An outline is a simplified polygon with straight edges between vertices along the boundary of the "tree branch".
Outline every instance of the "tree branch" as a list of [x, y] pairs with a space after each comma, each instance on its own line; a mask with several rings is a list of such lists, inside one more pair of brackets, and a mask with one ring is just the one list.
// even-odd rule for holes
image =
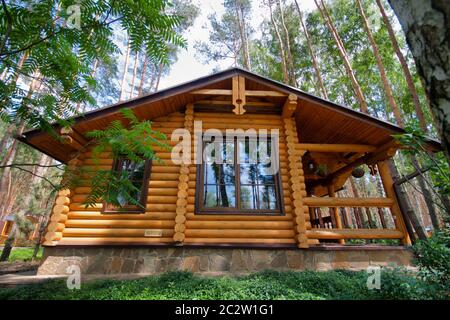
[[[22, 48], [11, 51], [0, 53], [0, 60], [6, 59], [5, 58], [5, 57], [25, 51], [57, 35], [66, 30], [68, 30], [66, 28], [62, 28], [56, 31], [55, 31], [50, 34], [31, 43]], [[105, 26], [106, 26], [122, 19], [123, 17], [124, 16], [117, 18], [103, 24]], [[83, 28], [88, 30], [93, 28], [95, 24], [92, 24], [85, 28]]]
[[63, 170], [59, 167], [64, 165], [63, 164], [49, 165], [43, 165], [32, 163], [24, 163], [20, 164], [16, 164], [4, 165], [0, 165], [0, 169], [7, 168], [19, 168], [23, 166], [35, 166], [47, 168], [51, 168], [52, 167], [57, 168], [61, 170]]
[[8, 165], [10, 166], [6, 166], [4, 167], [9, 167], [21, 170], [30, 174], [34, 176], [42, 179], [46, 182], [52, 186], [52, 188], [57, 189], [59, 188], [51, 181], [45, 177], [37, 174], [27, 169], [20, 167], [12, 165]]

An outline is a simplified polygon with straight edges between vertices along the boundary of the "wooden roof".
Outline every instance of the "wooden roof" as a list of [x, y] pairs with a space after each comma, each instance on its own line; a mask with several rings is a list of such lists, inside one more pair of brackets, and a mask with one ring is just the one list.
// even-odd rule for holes
[[[91, 130], [104, 128], [113, 120], [120, 118], [120, 108], [132, 108], [140, 119], [152, 119], [185, 109], [185, 104], [208, 100], [208, 96], [193, 94], [192, 91], [203, 89], [231, 89], [233, 76], [245, 76], [245, 90], [275, 91], [286, 94], [294, 94], [299, 98], [295, 117], [298, 129], [300, 143], [338, 143], [365, 144], [380, 146], [392, 140], [391, 134], [404, 133], [402, 129], [388, 122], [378, 119], [344, 106], [323, 99], [295, 88], [239, 68], [233, 68], [220, 72], [150, 94], [92, 111], [76, 117], [72, 129], [78, 134], [82, 135]], [[68, 161], [75, 150], [52, 137], [49, 133], [34, 129], [24, 133], [19, 140], [64, 163]], [[286, 97], [280, 96], [260, 96], [257, 101], [267, 102], [269, 106], [249, 107], [247, 112], [262, 113], [281, 113]], [[430, 139], [429, 144], [434, 149], [440, 149], [440, 143]], [[218, 111], [223, 110], [218, 106], [210, 105], [209, 108]]]

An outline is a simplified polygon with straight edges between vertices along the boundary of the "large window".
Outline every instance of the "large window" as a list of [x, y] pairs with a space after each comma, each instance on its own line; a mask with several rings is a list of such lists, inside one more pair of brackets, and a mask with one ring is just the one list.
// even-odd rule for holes
[[[125, 190], [114, 190], [114, 193], [117, 197], [118, 202], [123, 206], [117, 207], [109, 203], [103, 203], [103, 212], [108, 213], [124, 212], [133, 213], [140, 213], [145, 211], [148, 186], [148, 182], [151, 170], [151, 160], [147, 160], [144, 162], [134, 162], [124, 157], [115, 158], [113, 165], [113, 174], [122, 179], [126, 179], [135, 187], [129, 191], [129, 196], [124, 195]], [[130, 198], [135, 199], [131, 202]], [[136, 202], [141, 204], [137, 206]]]
[[199, 166], [196, 213], [254, 214], [283, 214], [281, 196], [280, 179], [278, 171], [278, 145], [269, 139], [261, 140], [246, 137], [227, 140], [203, 142], [204, 160]]

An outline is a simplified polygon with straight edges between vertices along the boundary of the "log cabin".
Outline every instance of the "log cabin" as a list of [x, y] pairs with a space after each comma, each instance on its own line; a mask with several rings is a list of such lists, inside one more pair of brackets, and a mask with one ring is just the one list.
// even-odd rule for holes
[[[390, 160], [401, 147], [391, 135], [404, 133], [402, 129], [390, 123], [239, 68], [233, 68], [176, 86], [77, 116], [70, 130], [59, 131], [65, 139], [56, 139], [45, 131], [36, 130], [25, 132], [19, 140], [68, 165], [132, 171], [133, 182], [142, 191], [135, 196], [145, 209], [131, 205], [118, 210], [106, 203], [98, 203], [93, 207], [86, 207], [83, 203], [90, 191], [89, 181], [71, 190], [58, 192], [43, 240], [45, 258], [39, 270], [39, 274], [64, 274], [71, 263], [79, 264], [83, 273], [154, 273], [169, 270], [189, 270], [195, 272], [245, 272], [266, 269], [286, 270], [348, 268], [365, 268], [371, 265], [410, 265], [410, 250], [409, 221], [401, 210], [393, 185]], [[159, 162], [146, 161], [145, 165], [135, 166], [127, 159], [113, 159], [108, 151], [103, 153], [95, 166], [91, 150], [82, 148], [88, 141], [86, 133], [95, 129], [104, 129], [112, 120], [121, 119], [120, 108], [131, 108], [139, 118], [151, 120], [153, 129], [165, 134], [171, 147], [178, 143], [172, 136], [175, 129], [186, 129], [193, 149], [185, 163], [175, 163], [171, 156], [171, 151], [155, 148]], [[351, 176], [360, 178], [365, 175], [378, 176], [383, 189], [379, 196], [367, 198], [340, 195]], [[224, 133], [229, 129], [277, 132], [275, 145], [254, 137], [225, 140], [217, 139], [206, 141], [207, 131], [214, 130]], [[268, 172], [264, 162], [245, 163], [250, 142], [262, 147], [267, 142], [273, 158], [279, 163], [277, 172]], [[208, 143], [213, 143], [232, 163], [212, 164], [196, 160]], [[429, 150], [440, 150], [440, 143], [431, 139], [426, 142]]]

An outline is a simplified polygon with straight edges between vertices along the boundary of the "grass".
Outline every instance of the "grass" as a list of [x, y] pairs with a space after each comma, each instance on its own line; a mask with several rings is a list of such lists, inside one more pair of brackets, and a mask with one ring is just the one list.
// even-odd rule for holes
[[347, 299], [424, 299], [443, 298], [435, 295], [434, 290], [425, 283], [415, 278], [414, 275], [402, 270], [383, 270], [381, 277], [381, 290], [368, 290], [366, 284], [368, 274], [364, 272], [338, 270], [325, 272], [308, 271], [296, 272], [282, 272], [268, 271], [257, 273], [242, 277], [202, 277], [186, 272], [173, 272], [132, 280], [104, 280], [82, 283], [80, 290], [68, 290], [65, 280], [53, 280], [46, 283], [14, 288], [0, 289], [0, 300], [9, 299], [65, 299], [138, 300], [142, 299], [159, 300], [187, 299], [191, 300], [226, 299], [252, 299], [273, 300], [277, 299], [302, 300]]
[[[34, 247], [27, 247], [25, 248], [13, 248], [8, 261], [10, 262], [31, 261], [34, 250]], [[43, 251], [41, 247], [36, 258], [39, 260], [42, 258]], [[3, 250], [0, 250], [0, 255], [2, 251]]]

